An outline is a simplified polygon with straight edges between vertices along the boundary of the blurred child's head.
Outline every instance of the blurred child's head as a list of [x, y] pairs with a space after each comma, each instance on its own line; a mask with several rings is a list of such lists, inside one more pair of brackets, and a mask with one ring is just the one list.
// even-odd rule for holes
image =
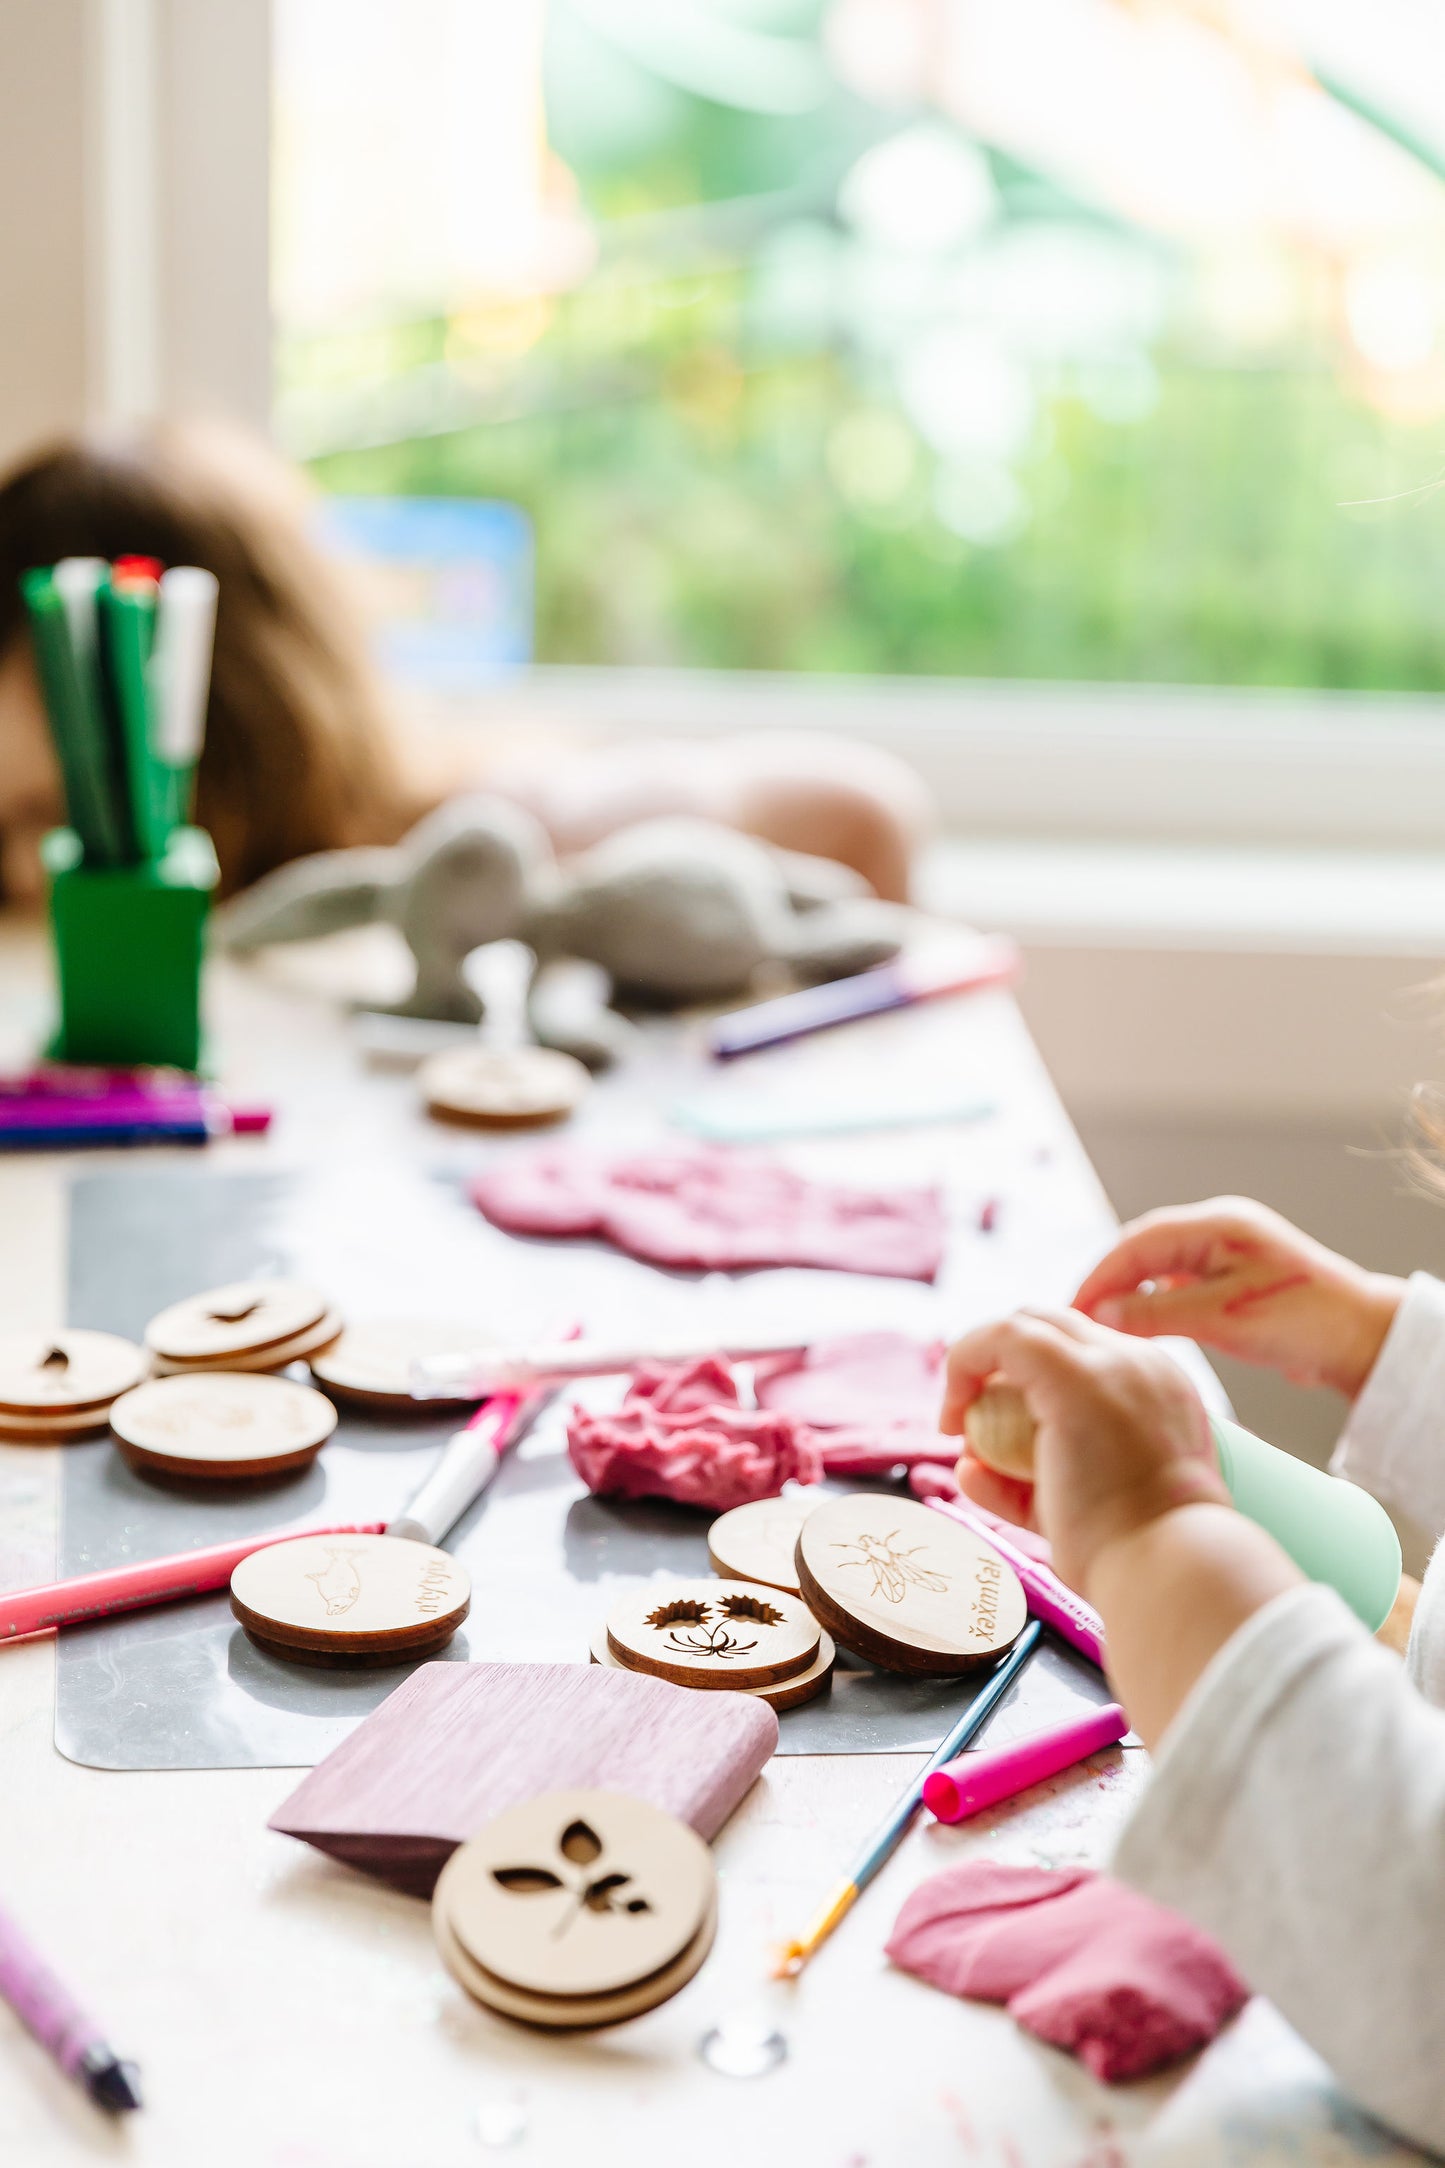
[[307, 534], [307, 500], [301, 481], [258, 441], [212, 427], [172, 425], [125, 437], [65, 441], [39, 453], [0, 481], [0, 886], [20, 894], [38, 885], [37, 837], [64, 812], [33, 670], [18, 582], [23, 570], [68, 556], [144, 555], [214, 571], [220, 592], [206, 742], [199, 773], [196, 818], [213, 834], [227, 891], [244, 886], [274, 866], [314, 850], [395, 840], [420, 809], [402, 782], [361, 634], [334, 574]]

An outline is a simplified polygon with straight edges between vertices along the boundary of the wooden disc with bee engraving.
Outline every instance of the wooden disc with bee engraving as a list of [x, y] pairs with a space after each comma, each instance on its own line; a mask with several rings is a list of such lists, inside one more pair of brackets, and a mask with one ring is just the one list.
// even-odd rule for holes
[[652, 1583], [624, 1598], [607, 1616], [607, 1640], [619, 1664], [683, 1685], [715, 1689], [767, 1687], [800, 1674], [817, 1661], [820, 1624], [798, 1598], [759, 1584], [722, 1581]]
[[247, 1632], [270, 1651], [298, 1662], [381, 1664], [430, 1653], [447, 1644], [470, 1607], [470, 1579], [465, 1568], [445, 1552], [423, 1543], [382, 1535], [333, 1535], [292, 1538], [254, 1553], [237, 1565], [231, 1581], [231, 1609]]
[[330, 1313], [324, 1295], [310, 1286], [283, 1280], [255, 1280], [230, 1284], [189, 1297], [158, 1313], [146, 1328], [146, 1346], [166, 1365], [227, 1369], [252, 1366], [253, 1358], [269, 1356], [268, 1368], [277, 1365], [321, 1344], [320, 1332], [333, 1340], [341, 1329], [341, 1320]]
[[811, 1513], [799, 1533], [795, 1556], [804, 1599], [839, 1643], [886, 1670], [923, 1675], [963, 1673], [989, 1660], [1011, 1645], [1027, 1622], [1024, 1592], [1011, 1568], [984, 1540], [914, 1501], [889, 1494], [858, 1493], [828, 1500]]
[[[781, 1682], [766, 1686], [741, 1687], [731, 1680], [726, 1682], [731, 1690], [765, 1702], [778, 1714], [812, 1700], [830, 1689], [836, 1661], [836, 1646], [828, 1633], [820, 1628], [818, 1653], [811, 1665]], [[624, 1671], [632, 1667], [620, 1663], [613, 1653], [605, 1627], [593, 1637], [590, 1650], [591, 1663]], [[684, 1683], [690, 1686], [705, 1685], [712, 1683], [690, 1679]]]
[[152, 1379], [121, 1396], [110, 1409], [110, 1423], [122, 1455], [130, 1465], [148, 1474], [195, 1481], [252, 1482], [283, 1477], [309, 1465], [334, 1429], [338, 1417], [330, 1401], [309, 1387], [266, 1375], [206, 1371], [192, 1375], [173, 1375]]
[[[444, 1956], [451, 1939], [483, 1985], [462, 1978], [484, 2000], [495, 1999], [482, 1989], [492, 1982], [548, 2007], [657, 1986], [697, 1943], [715, 1903], [716, 1879], [710, 1848], [687, 1824], [641, 1800], [608, 1791], [577, 1789], [549, 1793], [503, 1812], [451, 1856], [436, 1885], [432, 1907]], [[642, 2007], [675, 1989], [668, 1984]], [[569, 2022], [565, 2012], [542, 2022]]]

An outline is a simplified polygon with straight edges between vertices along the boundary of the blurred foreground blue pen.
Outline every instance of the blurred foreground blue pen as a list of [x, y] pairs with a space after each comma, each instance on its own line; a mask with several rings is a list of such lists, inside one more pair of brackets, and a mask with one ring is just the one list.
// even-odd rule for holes
[[965, 1712], [864, 1849], [850, 1875], [835, 1887], [802, 1937], [786, 1944], [778, 1954], [773, 1977], [795, 1978], [892, 1855], [923, 1806], [923, 1785], [929, 1776], [956, 1758], [983, 1728], [1034, 1655], [1044, 1629], [1040, 1622], [1032, 1618]]

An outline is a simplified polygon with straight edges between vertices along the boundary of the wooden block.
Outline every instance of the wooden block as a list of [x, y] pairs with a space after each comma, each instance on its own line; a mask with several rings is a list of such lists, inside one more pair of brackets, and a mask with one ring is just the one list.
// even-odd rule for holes
[[716, 1835], [775, 1750], [779, 1726], [770, 1708], [737, 1694], [692, 1693], [642, 1674], [576, 1665], [431, 1663], [418, 1669], [296, 1788], [268, 1825], [416, 1895], [429, 1895], [450, 1853], [494, 1815], [541, 1792], [567, 1787], [623, 1789], [686, 1821], [706, 1840]]
[[129, 1340], [108, 1333], [67, 1329], [51, 1334], [24, 1333], [0, 1335], [0, 1418], [8, 1418], [10, 1426], [24, 1418], [53, 1419], [103, 1411], [118, 1395], [138, 1384], [150, 1368], [146, 1351]]
[[302, 1336], [317, 1326], [328, 1311], [325, 1299], [316, 1289], [286, 1280], [255, 1280], [232, 1284], [192, 1296], [161, 1311], [146, 1328], [146, 1344], [158, 1358], [174, 1362], [204, 1362], [227, 1368], [229, 1357], [252, 1355]]
[[1022, 1588], [1012, 1570], [983, 1540], [914, 1501], [885, 1494], [860, 1493], [828, 1500], [806, 1519], [797, 1541], [796, 1562], [805, 1601], [836, 1640], [884, 1669], [920, 1675], [952, 1675], [973, 1669], [1012, 1645], [1028, 1616]]
[[720, 1577], [736, 1581], [752, 1581], [799, 1596], [795, 1557], [796, 1541], [803, 1521], [820, 1501], [818, 1492], [808, 1491], [750, 1502], [726, 1512], [711, 1524], [707, 1539], [710, 1564]]
[[372, 1664], [395, 1662], [443, 1647], [468, 1614], [471, 1578], [457, 1561], [433, 1546], [386, 1535], [302, 1536], [271, 1545], [240, 1562], [231, 1579], [231, 1603], [234, 1614], [249, 1633], [271, 1651], [299, 1662], [346, 1657]]
[[204, 1371], [196, 1375], [157, 1377], [121, 1396], [111, 1407], [109, 1420], [124, 1459], [143, 1473], [190, 1481], [252, 1482], [281, 1479], [311, 1464], [338, 1420], [332, 1404], [312, 1388], [271, 1376]]
[[[779, 1713], [813, 1700], [831, 1687], [836, 1660], [836, 1646], [827, 1632], [820, 1629], [818, 1652], [810, 1667], [776, 1684], [745, 1688], [732, 1684], [729, 1690], [760, 1700]], [[592, 1663], [613, 1669], [628, 1670], [613, 1653], [605, 1627], [594, 1637], [590, 1651]], [[689, 1680], [685, 1684], [690, 1691], [704, 1686], [705, 1681]]]
[[973, 1456], [995, 1471], [1019, 1481], [1033, 1481], [1035, 1424], [1022, 1395], [1012, 1385], [989, 1384], [964, 1413], [964, 1437]]
[[590, 1087], [591, 1077], [582, 1063], [568, 1054], [541, 1048], [494, 1049], [479, 1047], [450, 1049], [431, 1057], [419, 1070], [419, 1084], [429, 1113], [438, 1118], [481, 1127], [539, 1126], [564, 1119], [572, 1113]]
[[811, 1667], [819, 1650], [819, 1624], [800, 1600], [775, 1589], [723, 1581], [670, 1583], [659, 1581], [625, 1597], [607, 1616], [607, 1639], [613, 1655], [624, 1665], [687, 1686], [716, 1689], [770, 1687]]

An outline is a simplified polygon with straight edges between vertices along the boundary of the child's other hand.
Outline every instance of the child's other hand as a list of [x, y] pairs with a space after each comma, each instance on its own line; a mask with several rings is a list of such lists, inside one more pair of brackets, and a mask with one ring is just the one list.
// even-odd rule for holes
[[1230, 1504], [1218, 1470], [1204, 1405], [1178, 1364], [1161, 1350], [1142, 1348], [1072, 1312], [1024, 1312], [966, 1335], [949, 1351], [941, 1430], [961, 1434], [966, 1409], [992, 1378], [1004, 1381], [1021, 1391], [1037, 1426], [1034, 1486], [1006, 1481], [966, 1459], [960, 1472], [970, 1496], [991, 1509], [1039, 1527], [1052, 1543], [1055, 1567], [1065, 1581], [1087, 1597], [1095, 1561], [1109, 1545], [1180, 1505], [1201, 1502]]
[[1369, 1375], [1404, 1291], [1401, 1280], [1367, 1272], [1300, 1232], [1279, 1214], [1245, 1198], [1221, 1198], [1154, 1212], [1132, 1222], [1078, 1290], [1074, 1306], [1098, 1322], [1139, 1337], [1182, 1335], [1243, 1360], [1275, 1368], [1298, 1384], [1327, 1385], [1353, 1399]]

